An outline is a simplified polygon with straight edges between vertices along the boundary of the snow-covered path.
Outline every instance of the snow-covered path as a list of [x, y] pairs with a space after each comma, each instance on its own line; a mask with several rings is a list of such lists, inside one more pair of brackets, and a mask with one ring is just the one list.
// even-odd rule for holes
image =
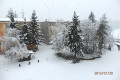
[[[6, 60], [1, 54], [0, 57], [0, 80], [120, 80], [120, 63], [119, 65], [120, 57], [120, 51], [118, 51], [116, 46], [111, 50], [113, 51], [107, 51], [106, 54], [102, 55], [102, 57], [95, 60], [89, 60], [91, 61], [86, 60], [79, 62], [81, 63], [76, 64], [72, 64], [71, 61], [66, 61], [56, 57], [54, 54], [54, 52], [51, 48], [51, 46], [42, 46], [41, 48], [40, 46], [40, 51], [35, 54], [36, 59], [31, 60], [31, 65], [28, 65], [28, 61], [25, 62], [13, 62], [15, 63]], [[113, 72], [113, 75], [95, 75], [94, 76], [95, 72]], [[18, 64], [20, 63], [21, 65], [21, 67], [18, 67]], [[37, 62], [38, 58], [40, 62], [38, 64]]]

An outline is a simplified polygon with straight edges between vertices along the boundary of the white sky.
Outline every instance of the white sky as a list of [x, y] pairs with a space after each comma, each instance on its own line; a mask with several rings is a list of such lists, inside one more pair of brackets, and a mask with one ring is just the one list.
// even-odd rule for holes
[[10, 7], [15, 11], [18, 13], [18, 17], [22, 18], [20, 17], [22, 17], [21, 11], [22, 13], [22, 5], [25, 13], [25, 17], [30, 19], [32, 11], [35, 9], [39, 20], [42, 21], [44, 21], [46, 19], [53, 21], [60, 19], [67, 20], [71, 20], [73, 15], [73, 13], [75, 10], [78, 16], [79, 14], [79, 18], [80, 20], [87, 19], [91, 11], [93, 11], [93, 13], [94, 13], [97, 20], [105, 13], [106, 13], [107, 18], [113, 20], [120, 20], [120, 0], [0, 0], [0, 17], [6, 17], [6, 15]]

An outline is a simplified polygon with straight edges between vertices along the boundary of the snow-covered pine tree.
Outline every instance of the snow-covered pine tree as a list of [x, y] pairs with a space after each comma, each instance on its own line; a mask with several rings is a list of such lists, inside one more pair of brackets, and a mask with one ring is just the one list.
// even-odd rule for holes
[[74, 12], [73, 19], [73, 25], [69, 27], [71, 28], [69, 29], [67, 39], [68, 37], [68, 43], [67, 44], [70, 49], [71, 53], [73, 53], [75, 59], [78, 55], [79, 54], [81, 56], [83, 56], [82, 47], [83, 47], [82, 40], [79, 34], [78, 33], [77, 27], [80, 26], [80, 22], [77, 15], [76, 16], [76, 12]]
[[17, 13], [15, 12], [14, 14], [14, 12], [11, 7], [9, 11], [8, 9], [8, 12], [7, 17], [10, 18], [10, 23], [9, 27], [14, 28], [16, 28], [16, 20], [15, 22], [14, 18], [17, 18]]
[[33, 43], [38, 44], [36, 45], [40, 44], [41, 40], [42, 41], [41, 35], [42, 37], [41, 28], [40, 30], [40, 25], [38, 25], [38, 24], [37, 20], [38, 22], [35, 10], [34, 9], [31, 17], [30, 25], [29, 30], [30, 28], [29, 32], [30, 31], [29, 33], [34, 36], [30, 37], [33, 39], [32, 42]]
[[95, 16], [92, 11], [91, 12], [88, 18], [92, 21], [93, 24], [95, 21]]
[[20, 43], [24, 43], [27, 44], [28, 40], [27, 36], [28, 34], [28, 29], [29, 31], [28, 26], [26, 22], [26, 19], [24, 19], [24, 24], [23, 22], [22, 28], [20, 34]]
[[100, 20], [100, 23], [98, 27], [97, 34], [98, 44], [98, 48], [101, 55], [102, 53], [102, 49], [104, 48], [105, 44], [106, 38], [108, 35], [109, 26], [106, 24], [108, 23], [106, 19], [107, 19], [105, 13]]
[[12, 17], [13, 15], [15, 19], [16, 17], [17, 19], [18, 15], [15, 10], [15, 13], [11, 7], [8, 11], [8, 15], [7, 13], [6, 17], [10, 18], [12, 13]]
[[32, 45], [36, 46], [36, 49], [35, 50], [39, 48], [37, 47], [40, 43], [41, 41], [42, 43], [42, 39], [43, 40], [41, 31], [40, 26], [39, 27], [37, 20], [38, 22], [35, 10], [34, 9], [31, 17], [31, 19], [30, 24], [27, 36], [28, 41], [27, 45], [30, 46], [34, 46]]

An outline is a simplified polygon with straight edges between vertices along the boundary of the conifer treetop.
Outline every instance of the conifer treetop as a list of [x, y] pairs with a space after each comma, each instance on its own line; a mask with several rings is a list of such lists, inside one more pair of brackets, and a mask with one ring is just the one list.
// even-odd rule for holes
[[72, 17], [73, 22], [73, 26], [78, 26], [80, 22], [78, 18], [80, 16], [77, 16], [75, 11], [74, 10], [73, 19]]
[[92, 11], [91, 12], [88, 18], [92, 21], [93, 24], [95, 21], [95, 16]]

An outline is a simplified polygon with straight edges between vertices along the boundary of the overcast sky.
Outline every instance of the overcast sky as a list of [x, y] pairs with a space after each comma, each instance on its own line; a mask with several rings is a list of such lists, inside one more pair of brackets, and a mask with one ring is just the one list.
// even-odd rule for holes
[[60, 19], [67, 20], [71, 21], [73, 14], [73, 13], [75, 10], [78, 16], [79, 14], [79, 19], [82, 20], [87, 19], [89, 14], [92, 10], [93, 12], [94, 13], [97, 20], [105, 13], [106, 13], [107, 18], [113, 20], [120, 20], [120, 0], [0, 0], [0, 17], [4, 18], [5, 16], [6, 18], [6, 15], [10, 7], [15, 11], [18, 13], [18, 17], [22, 18], [22, 7], [25, 13], [25, 17], [30, 19], [32, 11], [35, 10], [39, 20], [42, 21], [44, 21], [46, 19], [53, 21]]

